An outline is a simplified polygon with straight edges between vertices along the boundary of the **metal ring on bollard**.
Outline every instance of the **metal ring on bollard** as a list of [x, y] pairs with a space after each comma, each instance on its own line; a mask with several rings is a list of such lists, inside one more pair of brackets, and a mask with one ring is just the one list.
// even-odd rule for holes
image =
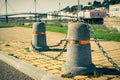
[[33, 34], [39, 34], [44, 35], [46, 33], [44, 32], [33, 32]]
[[91, 42], [88, 40], [69, 40], [67, 41], [71, 44], [89, 44]]

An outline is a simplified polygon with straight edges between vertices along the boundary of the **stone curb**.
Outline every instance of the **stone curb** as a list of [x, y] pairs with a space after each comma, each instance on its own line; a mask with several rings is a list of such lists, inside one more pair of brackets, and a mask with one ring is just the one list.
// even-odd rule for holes
[[13, 67], [21, 72], [22, 72], [32, 78], [36, 80], [64, 80], [60, 77], [56, 76], [51, 73], [48, 73], [48, 72], [35, 67], [20, 60], [16, 58], [15, 58], [12, 56], [7, 55], [5, 52], [0, 51], [0, 60], [1, 60], [9, 65]]

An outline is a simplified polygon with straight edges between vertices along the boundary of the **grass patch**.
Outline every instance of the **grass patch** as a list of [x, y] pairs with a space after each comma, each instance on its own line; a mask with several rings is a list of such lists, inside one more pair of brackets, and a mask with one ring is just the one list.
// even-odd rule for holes
[[15, 54], [7, 54], [16, 58], [20, 58], [19, 57], [14, 55]]
[[9, 54], [7, 55], [14, 56], [14, 54], [13, 54]]
[[103, 25], [91, 25], [91, 28], [94, 33], [98, 39], [101, 39], [109, 41], [116, 41], [120, 42], [120, 33], [115, 29], [110, 29]]
[[32, 25], [25, 25], [21, 23], [7, 23], [9, 24], [4, 23], [2, 24], [0, 24], [0, 27], [21, 27], [32, 28]]
[[5, 46], [11, 46], [9, 44], [5, 44]]
[[120, 34], [116, 33], [112, 33], [100, 31], [101, 30], [97, 30], [95, 31], [94, 32], [94, 33], [98, 39], [101, 39], [109, 41], [116, 41], [120, 42]]
[[59, 67], [55, 69], [57, 69], [57, 70], [61, 71], [61, 67]]
[[29, 48], [25, 48], [25, 50], [26, 52], [30, 52]]
[[45, 66], [46, 69], [48, 69], [48, 66]]
[[63, 27], [51, 26], [47, 26], [46, 29], [48, 31], [58, 32], [66, 34], [67, 32], [67, 27]]
[[66, 78], [73, 78], [75, 76], [71, 73], [66, 73], [68, 74], [62, 74], [61, 77]]
[[103, 74], [99, 73], [95, 70], [95, 71], [87, 76], [90, 78], [97, 78], [101, 76], [103, 76]]
[[39, 66], [35, 64], [34, 64], [35, 67]]
[[63, 25], [59, 22], [49, 22], [45, 24], [47, 25], [45, 26], [52, 26], [63, 27]]
[[47, 31], [58, 32], [66, 34], [67, 32], [67, 26], [63, 26], [62, 23], [58, 22], [49, 22], [51, 23], [46, 23], [46, 29]]
[[11, 23], [5, 24], [7, 23], [2, 23], [1, 25], [0, 23], [0, 27], [7, 27], [5, 26], [9, 27], [13, 27], [15, 25], [13, 24], [9, 24]]

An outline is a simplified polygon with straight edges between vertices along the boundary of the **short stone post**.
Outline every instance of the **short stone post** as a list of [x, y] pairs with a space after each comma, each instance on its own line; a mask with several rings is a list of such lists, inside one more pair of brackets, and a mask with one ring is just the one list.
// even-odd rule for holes
[[37, 22], [33, 24], [33, 30], [32, 35], [33, 33], [32, 37], [31, 46], [30, 47], [30, 51], [37, 50], [37, 51], [41, 51], [48, 50], [49, 47], [47, 46], [46, 37], [46, 31], [45, 24], [41, 22]]
[[67, 51], [67, 57], [66, 62], [62, 67], [62, 71], [66, 73], [71, 73], [76, 75], [83, 74], [88, 74], [94, 71], [95, 70], [95, 66], [96, 65], [92, 64], [91, 55], [90, 38], [90, 32], [87, 27], [87, 25], [81, 22], [69, 22], [68, 25], [68, 33], [67, 38], [68, 42]]

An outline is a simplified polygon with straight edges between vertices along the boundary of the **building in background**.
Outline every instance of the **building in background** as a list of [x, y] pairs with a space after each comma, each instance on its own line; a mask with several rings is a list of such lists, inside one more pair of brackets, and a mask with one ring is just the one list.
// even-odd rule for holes
[[108, 16], [104, 18], [104, 26], [105, 24], [107, 28], [108, 27], [110, 29], [116, 29], [119, 33], [120, 31], [120, 2], [119, 4], [111, 5], [109, 7], [109, 12]]
[[109, 16], [112, 17], [120, 17], [120, 2], [119, 4], [111, 5], [109, 7]]
[[84, 18], [104, 18], [106, 15], [106, 10], [102, 9], [100, 10], [87, 10], [83, 12], [85, 13], [82, 14]]

